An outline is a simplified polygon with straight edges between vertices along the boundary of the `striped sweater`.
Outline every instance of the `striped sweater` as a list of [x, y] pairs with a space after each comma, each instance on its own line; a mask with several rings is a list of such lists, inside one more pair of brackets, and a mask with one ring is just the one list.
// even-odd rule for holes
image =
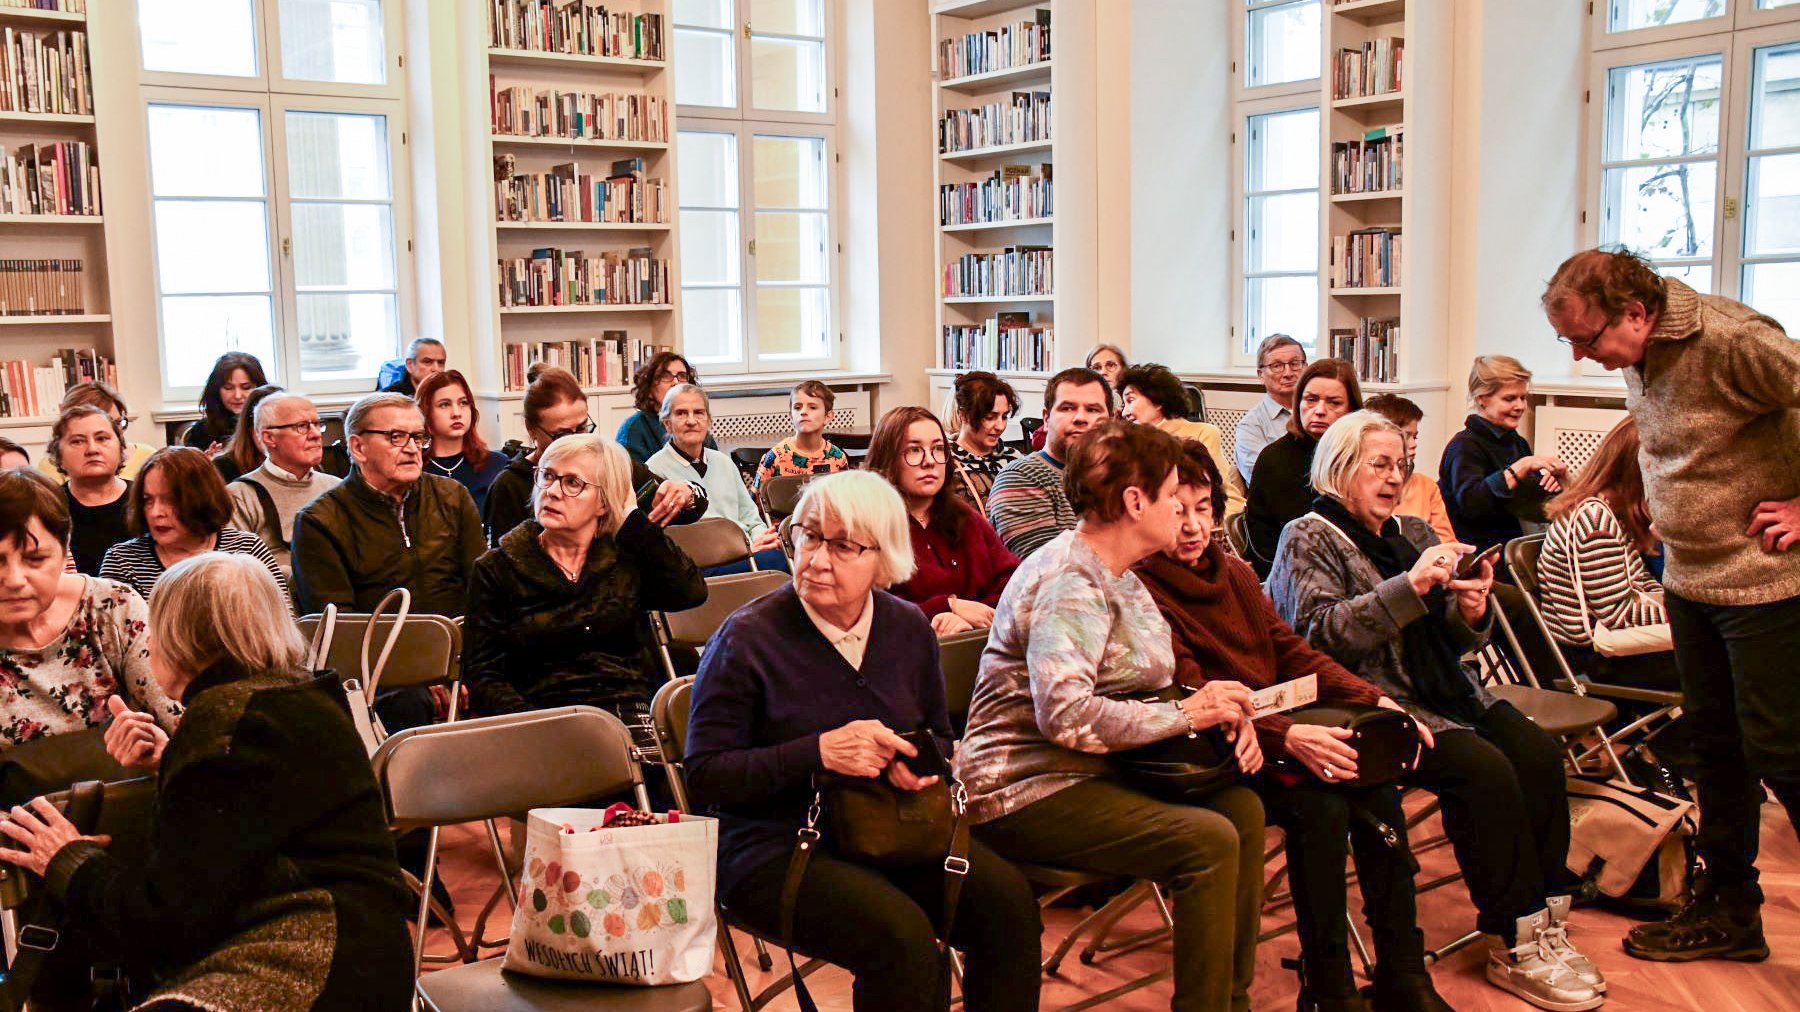
[[[147, 601], [166, 569], [149, 534], [143, 534], [115, 545], [107, 551], [100, 572], [101, 577], [128, 585]], [[287, 577], [269, 549], [257, 535], [232, 527], [225, 527], [218, 532], [212, 550], [229, 554], [249, 554], [270, 571], [283, 595], [291, 603], [291, 595]]]
[[995, 479], [988, 496], [987, 509], [992, 526], [1011, 552], [1023, 560], [1063, 532], [1074, 529], [1079, 518], [1069, 501], [1063, 482], [1063, 465], [1044, 451], [1037, 451], [1008, 464]]
[[[1553, 523], [1548, 532], [1538, 566], [1542, 613], [1554, 636], [1563, 643], [1579, 646], [1592, 646], [1591, 628], [1596, 625], [1618, 629], [1666, 623], [1661, 587], [1647, 569], [1622, 524], [1602, 497], [1591, 497]], [[1583, 595], [1587, 604], [1585, 617], [1580, 603]], [[1574, 583], [1579, 573], [1580, 597]]]

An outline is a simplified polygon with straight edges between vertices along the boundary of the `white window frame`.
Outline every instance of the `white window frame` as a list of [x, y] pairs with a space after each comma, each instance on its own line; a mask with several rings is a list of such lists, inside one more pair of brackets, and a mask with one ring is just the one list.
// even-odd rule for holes
[[[241, 77], [151, 71], [144, 68], [135, 1], [132, 5], [134, 58], [139, 70], [141, 115], [145, 117], [148, 142], [148, 116], [151, 105], [180, 105], [258, 110], [261, 121], [273, 304], [274, 360], [262, 362], [270, 382], [298, 391], [314, 394], [366, 392], [372, 388], [376, 375], [307, 381], [302, 379], [295, 271], [291, 254], [292, 220], [286, 157], [286, 112], [309, 112], [386, 116], [394, 250], [398, 332], [390, 357], [399, 357], [418, 323], [416, 279], [401, 0], [382, 0], [386, 72], [384, 85], [355, 85], [290, 79], [280, 74], [279, 0], [251, 0], [258, 75]], [[163, 295], [155, 252], [153, 219], [151, 258], [160, 352], [173, 337], [162, 320]], [[159, 365], [158, 382], [166, 402], [195, 402], [202, 389], [198, 386], [170, 386], [166, 370]]]
[[[841, 369], [845, 337], [842, 330], [840, 204], [843, 188], [837, 121], [842, 44], [840, 0], [822, 0], [826, 74], [824, 114], [756, 109], [752, 107], [752, 35], [769, 38], [791, 38], [780, 34], [755, 31], [748, 19], [749, 0], [733, 0], [737, 106], [731, 107], [684, 105], [677, 106], [677, 142], [682, 131], [736, 134], [738, 178], [740, 324], [743, 340], [735, 360], [709, 362], [709, 373], [748, 373]], [[827, 170], [826, 187], [828, 324], [825, 356], [764, 356], [757, 331], [755, 239], [754, 138], [758, 135], [817, 138], [824, 142]], [[672, 46], [676, 27], [671, 14], [667, 27]], [[677, 217], [682, 206], [677, 194]], [[683, 276], [681, 288], [689, 287]]]
[[[1286, 96], [1307, 95], [1316, 101], [1321, 82], [1318, 76], [1299, 80], [1252, 87], [1249, 82], [1251, 68], [1249, 46], [1251, 15], [1255, 12], [1294, 4], [1295, 0], [1227, 0], [1242, 8], [1231, 16], [1242, 18], [1233, 34], [1233, 80], [1237, 101]], [[1318, 0], [1321, 12], [1320, 66], [1322, 75], [1325, 65], [1325, 21], [1330, 15], [1331, 0]]]

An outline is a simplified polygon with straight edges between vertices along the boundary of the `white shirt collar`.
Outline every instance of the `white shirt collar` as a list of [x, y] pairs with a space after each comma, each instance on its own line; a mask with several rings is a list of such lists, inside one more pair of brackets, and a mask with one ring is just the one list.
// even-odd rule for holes
[[271, 457], [265, 457], [263, 467], [274, 477], [296, 483], [302, 483], [308, 481], [311, 473], [310, 468], [307, 475], [303, 476], [292, 473], [276, 464]]
[[838, 627], [827, 620], [800, 597], [800, 602], [804, 612], [827, 641], [859, 671], [871, 628], [874, 607], [872, 590], [866, 599], [858, 620], [848, 629]]

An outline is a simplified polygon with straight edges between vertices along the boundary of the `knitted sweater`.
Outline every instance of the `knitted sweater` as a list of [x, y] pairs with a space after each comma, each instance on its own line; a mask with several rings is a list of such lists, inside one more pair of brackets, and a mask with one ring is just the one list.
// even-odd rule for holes
[[1028, 558], [1060, 533], [1073, 530], [1079, 518], [1069, 501], [1063, 482], [1063, 462], [1056, 460], [1045, 450], [1039, 450], [1008, 464], [995, 479], [988, 495], [988, 515], [994, 529], [1010, 551], [1021, 559]]
[[[1581, 646], [1592, 646], [1592, 628], [1601, 624], [1612, 630], [1667, 622], [1662, 589], [1645, 565], [1641, 554], [1630, 542], [1625, 529], [1604, 499], [1592, 496], [1556, 520], [1549, 529], [1538, 564], [1540, 603], [1547, 624], [1560, 642]], [[1585, 613], [1580, 603], [1586, 598]]]
[[909, 517], [913, 553], [917, 568], [910, 580], [891, 589], [894, 594], [918, 605], [929, 618], [950, 610], [948, 599], [952, 596], [992, 606], [996, 605], [1019, 563], [1018, 558], [1006, 548], [984, 518], [968, 510], [959, 537], [953, 540], [941, 528], [921, 526], [917, 520]]
[[1521, 519], [1542, 521], [1547, 493], [1542, 489], [1540, 476], [1528, 473], [1517, 485], [1509, 487], [1505, 469], [1533, 451], [1528, 441], [1516, 431], [1496, 424], [1478, 414], [1468, 415], [1464, 430], [1454, 435], [1446, 446], [1440, 462], [1439, 487], [1459, 541], [1482, 549], [1511, 540], [1523, 534]]
[[1800, 345], [1788, 337], [1777, 322], [1742, 304], [1722, 297], [1700, 295], [1678, 280], [1667, 280], [1667, 303], [1650, 337], [1642, 364], [1622, 370], [1628, 388], [1627, 407], [1639, 424], [1640, 458], [1649, 507], [1669, 556], [1662, 581], [1669, 591], [1694, 601], [1720, 605], [1754, 605], [1800, 597], [1800, 550], [1764, 552], [1759, 540], [1744, 534], [1758, 503], [1800, 497]]
[[703, 448], [701, 462], [705, 468], [704, 475], [670, 443], [651, 455], [645, 463], [649, 470], [661, 478], [702, 485], [707, 492], [706, 517], [721, 516], [738, 523], [745, 531], [747, 537], [753, 540], [768, 528], [735, 464], [719, 449]]
[[[315, 498], [337, 486], [343, 479], [315, 469], [301, 480], [266, 460], [261, 467], [231, 483], [227, 488], [233, 503], [232, 527], [258, 534], [272, 553], [284, 574], [291, 578], [292, 567], [291, 550], [294, 518], [300, 509]], [[266, 490], [276, 509], [276, 516], [266, 515], [261, 498], [248, 483], [254, 483]]]

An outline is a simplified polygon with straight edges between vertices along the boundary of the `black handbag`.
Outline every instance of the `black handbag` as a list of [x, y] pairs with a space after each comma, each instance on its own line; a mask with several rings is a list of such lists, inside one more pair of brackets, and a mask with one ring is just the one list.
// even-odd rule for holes
[[[1122, 780], [1160, 800], [1185, 804], [1200, 804], [1217, 791], [1240, 782], [1241, 774], [1234, 745], [1217, 726], [1165, 739], [1135, 748], [1108, 753], [1108, 758]], [[1162, 691], [1118, 697], [1146, 703], [1176, 702], [1187, 693], [1181, 685], [1174, 684]]]
[[65, 790], [77, 783], [88, 781], [120, 781], [130, 776], [106, 751], [103, 728], [91, 728], [85, 730], [49, 735], [0, 750], [0, 808], [10, 808], [42, 795]]
[[1416, 769], [1422, 756], [1423, 744], [1415, 719], [1404, 711], [1371, 705], [1351, 703], [1324, 703], [1289, 711], [1290, 720], [1298, 723], [1350, 729], [1352, 733], [1347, 742], [1357, 753], [1358, 775], [1353, 778], [1341, 778], [1329, 782], [1364, 787], [1378, 786], [1392, 782]]

